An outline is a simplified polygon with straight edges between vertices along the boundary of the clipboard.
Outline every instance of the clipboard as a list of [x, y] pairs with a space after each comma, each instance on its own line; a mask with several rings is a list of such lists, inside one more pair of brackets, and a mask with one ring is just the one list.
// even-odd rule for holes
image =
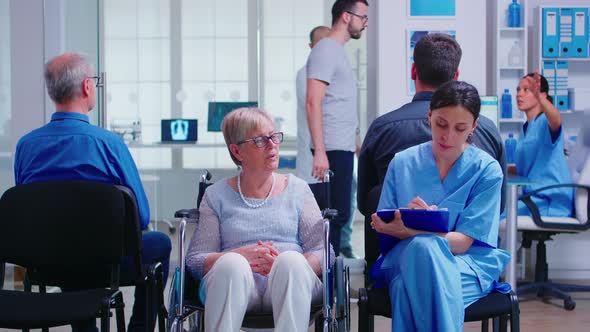
[[[449, 213], [448, 209], [427, 210], [425, 209], [414, 209], [400, 208], [401, 217], [404, 223], [407, 227], [423, 231], [438, 232], [442, 232], [444, 233], [449, 232]], [[394, 213], [396, 209], [384, 209], [377, 211], [377, 215], [385, 222], [390, 222], [394, 217]]]

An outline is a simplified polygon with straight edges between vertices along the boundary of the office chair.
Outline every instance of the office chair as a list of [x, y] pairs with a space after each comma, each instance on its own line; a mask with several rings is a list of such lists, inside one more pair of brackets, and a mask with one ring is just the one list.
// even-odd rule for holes
[[[365, 288], [359, 288], [359, 332], [372, 332], [374, 328], [374, 316], [377, 315], [391, 318], [391, 303], [388, 288], [373, 288], [373, 283], [369, 278], [369, 273], [380, 254], [377, 234], [371, 227], [371, 214], [376, 212], [383, 185], [378, 185], [371, 190], [367, 197], [367, 210], [371, 211], [365, 217], [365, 230], [364, 234], [365, 244], [365, 259], [367, 263], [365, 270]], [[519, 306], [516, 294], [512, 291], [508, 294], [493, 292], [482, 298], [465, 309], [465, 322], [480, 321], [482, 331], [488, 331], [490, 318], [492, 319], [493, 331], [506, 331], [508, 320], [510, 320], [510, 331], [519, 331]]]
[[[0, 267], [9, 262], [27, 268], [27, 278], [39, 286], [40, 293], [0, 290], [0, 327], [29, 329], [53, 327], [101, 317], [101, 331], [110, 331], [109, 317], [111, 308], [115, 308], [118, 331], [125, 331], [123, 295], [120, 290], [120, 261], [125, 256], [133, 257], [136, 282], [150, 282], [152, 291], [147, 296], [163, 305], [153, 288], [163, 290], [161, 267], [152, 265], [150, 278], [146, 281], [140, 261], [141, 245], [141, 233], [136, 200], [132, 192], [126, 187], [87, 181], [52, 181], [14, 186], [6, 191], [0, 200], [0, 224], [3, 230], [0, 234]], [[49, 294], [45, 292], [47, 285], [84, 290]], [[154, 309], [148, 300], [148, 311]]]
[[[590, 292], [590, 286], [556, 283], [550, 281], [548, 277], [548, 268], [545, 242], [552, 240], [552, 236], [563, 233], [574, 234], [588, 230], [590, 226], [589, 216], [590, 212], [590, 115], [585, 115], [582, 127], [579, 134], [577, 143], [568, 159], [568, 165], [573, 184], [561, 184], [544, 187], [528, 193], [519, 198], [528, 208], [531, 212], [531, 216], [517, 216], [517, 229], [522, 232], [522, 248], [530, 248], [533, 241], [537, 241], [536, 252], [535, 273], [534, 282], [521, 282], [517, 289], [518, 296], [536, 292], [536, 296], [542, 298], [546, 296], [552, 296], [563, 300], [565, 310], [575, 310], [576, 303], [567, 292]], [[575, 215], [571, 217], [549, 217], [540, 215], [538, 208], [531, 198], [535, 194], [557, 187], [572, 187], [576, 189], [574, 207]]]
[[[329, 239], [329, 218], [333, 217], [338, 212], [329, 208], [329, 182], [330, 174], [326, 173], [325, 182], [310, 186], [322, 211], [324, 218], [324, 240], [325, 246], [322, 263], [322, 275], [324, 287], [324, 295], [323, 304], [311, 306], [310, 318], [315, 324], [315, 331], [348, 331], [350, 327], [349, 278], [349, 270], [344, 267], [342, 258], [337, 257], [334, 267], [330, 268]], [[179, 226], [179, 254], [180, 266], [176, 269], [171, 286], [169, 297], [169, 332], [179, 332], [183, 331], [184, 320], [189, 320], [189, 331], [202, 331], [204, 327], [204, 307], [198, 295], [199, 284], [186, 269], [185, 262], [186, 242], [185, 235], [187, 223], [198, 223], [198, 209], [206, 188], [210, 185], [211, 175], [207, 170], [202, 175], [200, 180], [197, 203], [197, 209], [190, 209], [180, 210], [175, 213], [175, 218], [181, 218]], [[274, 328], [274, 322], [272, 312], [246, 313], [241, 327], [252, 328]], [[336, 291], [336, 304], [332, 299], [334, 298], [332, 282]], [[333, 319], [332, 312], [333, 308], [335, 312]]]

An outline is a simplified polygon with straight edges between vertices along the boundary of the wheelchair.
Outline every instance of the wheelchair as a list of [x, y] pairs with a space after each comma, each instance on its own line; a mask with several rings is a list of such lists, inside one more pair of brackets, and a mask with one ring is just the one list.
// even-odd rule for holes
[[[342, 257], [337, 257], [332, 268], [330, 263], [329, 240], [330, 219], [337, 215], [337, 211], [329, 208], [329, 180], [332, 172], [327, 170], [323, 183], [309, 185], [322, 211], [324, 249], [322, 263], [323, 299], [322, 304], [311, 306], [310, 321], [314, 320], [316, 332], [350, 331], [350, 295], [349, 268], [344, 266]], [[211, 174], [205, 170], [200, 177], [196, 209], [185, 209], [176, 211], [175, 218], [180, 218], [179, 229], [179, 266], [175, 269], [170, 286], [168, 306], [169, 312], [168, 316], [167, 331], [172, 332], [191, 332], [204, 331], [204, 305], [199, 298], [199, 281], [194, 279], [188, 271], [185, 264], [186, 242], [186, 227], [188, 223], [198, 223], [199, 217], [198, 209], [206, 188], [211, 184]], [[246, 313], [241, 327], [248, 328], [274, 328], [272, 312]]]

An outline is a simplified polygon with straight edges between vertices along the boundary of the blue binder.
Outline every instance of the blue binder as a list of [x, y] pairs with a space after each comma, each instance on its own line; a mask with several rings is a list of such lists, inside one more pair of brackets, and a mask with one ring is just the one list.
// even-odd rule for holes
[[568, 61], [556, 61], [555, 82], [555, 105], [558, 110], [564, 111], [569, 109], [568, 92]]
[[588, 8], [573, 8], [573, 35], [571, 57], [588, 57], [588, 42], [589, 38], [588, 33]]
[[[449, 212], [447, 209], [435, 210], [409, 209], [401, 208], [400, 211], [403, 222], [408, 227], [415, 229], [436, 232], [448, 233], [450, 229], [449, 220]], [[398, 238], [388, 235], [380, 234], [379, 239], [379, 245], [382, 253], [387, 252], [400, 241]], [[393, 220], [395, 211], [395, 209], [383, 209], [376, 212], [376, 213], [383, 221], [387, 223]]]
[[[435, 210], [415, 209], [400, 208], [401, 217], [406, 227], [408, 227], [419, 230], [435, 232], [449, 232], [449, 211], [446, 209]], [[394, 217], [395, 209], [383, 209], [376, 212], [377, 214], [384, 222], [390, 222]]]
[[559, 20], [559, 8], [543, 8], [542, 15], [543, 13], [542, 24], [542, 53], [543, 57], [557, 57], [559, 54], [559, 36], [558, 32], [560, 23]]
[[541, 74], [547, 79], [549, 87], [549, 90], [548, 95], [552, 97], [555, 101], [556, 76], [555, 61], [543, 61], [542, 71]]
[[561, 8], [559, 18], [559, 57], [570, 57], [573, 53], [573, 8]]

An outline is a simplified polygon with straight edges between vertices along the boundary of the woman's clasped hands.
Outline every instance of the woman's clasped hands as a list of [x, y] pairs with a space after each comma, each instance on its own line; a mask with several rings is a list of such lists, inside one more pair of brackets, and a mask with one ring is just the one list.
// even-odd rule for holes
[[273, 241], [264, 242], [259, 239], [258, 243], [237, 248], [233, 251], [245, 257], [254, 273], [257, 273], [265, 276], [269, 274], [275, 259], [278, 256], [279, 252], [273, 245]]

